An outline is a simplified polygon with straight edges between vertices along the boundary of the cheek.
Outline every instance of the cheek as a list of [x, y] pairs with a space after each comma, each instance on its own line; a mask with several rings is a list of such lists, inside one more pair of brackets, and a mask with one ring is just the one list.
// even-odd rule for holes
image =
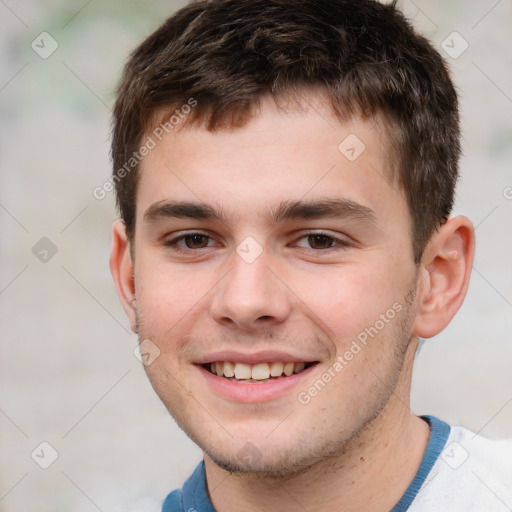
[[393, 273], [389, 267], [385, 269], [376, 262], [366, 265], [348, 264], [334, 271], [331, 267], [324, 273], [306, 273], [296, 276], [294, 289], [298, 298], [303, 302], [306, 315], [310, 316], [331, 339], [336, 340], [336, 345], [343, 345], [350, 342], [357, 334], [375, 323], [381, 314], [385, 314], [392, 307], [395, 302], [403, 302], [404, 287], [401, 278]]
[[185, 319], [189, 323], [201, 306], [201, 300], [205, 300], [215, 281], [211, 281], [204, 273], [174, 268], [167, 263], [148, 261], [141, 261], [136, 271], [136, 290], [138, 311], [146, 328], [150, 327], [152, 333], [160, 336], [165, 334], [179, 322]]

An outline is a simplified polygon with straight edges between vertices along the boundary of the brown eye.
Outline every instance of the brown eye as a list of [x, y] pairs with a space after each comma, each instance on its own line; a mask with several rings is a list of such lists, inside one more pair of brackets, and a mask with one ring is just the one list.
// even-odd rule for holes
[[308, 236], [308, 242], [312, 249], [327, 249], [332, 247], [334, 241], [333, 237], [321, 234], [313, 234]]
[[350, 241], [345, 239], [344, 237], [340, 238], [335, 237], [325, 232], [309, 232], [300, 237], [294, 245], [311, 254], [321, 256], [331, 254], [339, 251], [343, 251], [352, 246], [351, 245]]
[[204, 248], [208, 246], [208, 241], [209, 237], [205, 235], [199, 234], [193, 234], [191, 235], [184, 235], [183, 239], [187, 248], [192, 249]]
[[198, 232], [185, 234], [179, 236], [175, 238], [164, 242], [165, 246], [179, 253], [183, 253], [188, 252], [189, 254], [198, 250], [212, 247], [214, 241], [210, 235]]

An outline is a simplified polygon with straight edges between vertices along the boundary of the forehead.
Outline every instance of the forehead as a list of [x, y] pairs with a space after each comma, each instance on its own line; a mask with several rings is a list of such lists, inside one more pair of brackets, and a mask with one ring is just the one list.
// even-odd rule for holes
[[344, 198], [376, 210], [401, 209], [404, 213], [405, 201], [397, 186], [391, 180], [394, 160], [384, 123], [380, 118], [364, 119], [356, 116], [341, 122], [319, 96], [311, 95], [299, 106], [277, 106], [272, 99], [263, 100], [245, 125], [238, 128], [210, 131], [202, 124], [184, 124], [155, 140], [155, 146], [141, 162], [139, 184], [137, 194], [137, 223], [141, 220], [145, 211], [157, 202], [168, 200], [192, 201], [219, 205], [232, 218], [251, 217], [255, 220], [258, 212], [268, 218], [269, 209], [286, 200]]

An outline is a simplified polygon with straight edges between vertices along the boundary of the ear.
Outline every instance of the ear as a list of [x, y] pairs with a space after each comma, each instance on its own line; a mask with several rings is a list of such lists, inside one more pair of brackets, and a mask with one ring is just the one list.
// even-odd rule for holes
[[414, 333], [421, 338], [429, 338], [441, 332], [450, 322], [460, 307], [465, 297], [468, 287], [473, 262], [475, 247], [474, 229], [470, 219], [460, 216], [448, 220], [433, 236], [425, 249], [421, 264], [419, 289], [417, 300], [417, 311], [414, 326]]
[[134, 267], [131, 256], [130, 249], [130, 243], [127, 238], [126, 227], [123, 221], [117, 220], [114, 224], [112, 230], [112, 235], [113, 239], [110, 260], [110, 268], [120, 300], [130, 322], [132, 331], [137, 332], [136, 322], [137, 324], [136, 311], [134, 274]]

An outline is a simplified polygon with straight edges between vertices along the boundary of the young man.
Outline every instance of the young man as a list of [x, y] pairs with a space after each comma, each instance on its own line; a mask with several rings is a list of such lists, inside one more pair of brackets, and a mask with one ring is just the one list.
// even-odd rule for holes
[[511, 443], [485, 440], [460, 427], [451, 427], [435, 417], [415, 417], [409, 410], [411, 374], [419, 338], [430, 338], [446, 327], [464, 301], [474, 254], [473, 226], [465, 216], [450, 218], [460, 150], [457, 96], [441, 57], [425, 39], [415, 33], [395, 7], [368, 0], [214, 0], [194, 2], [176, 13], [134, 51], [124, 71], [114, 112], [113, 150], [114, 180], [122, 219], [114, 224], [111, 267], [118, 292], [134, 331], [139, 335], [145, 366], [152, 385], [178, 424], [204, 452], [204, 459], [180, 491], [173, 491], [164, 502], [163, 511], [405, 511], [511, 510]]

